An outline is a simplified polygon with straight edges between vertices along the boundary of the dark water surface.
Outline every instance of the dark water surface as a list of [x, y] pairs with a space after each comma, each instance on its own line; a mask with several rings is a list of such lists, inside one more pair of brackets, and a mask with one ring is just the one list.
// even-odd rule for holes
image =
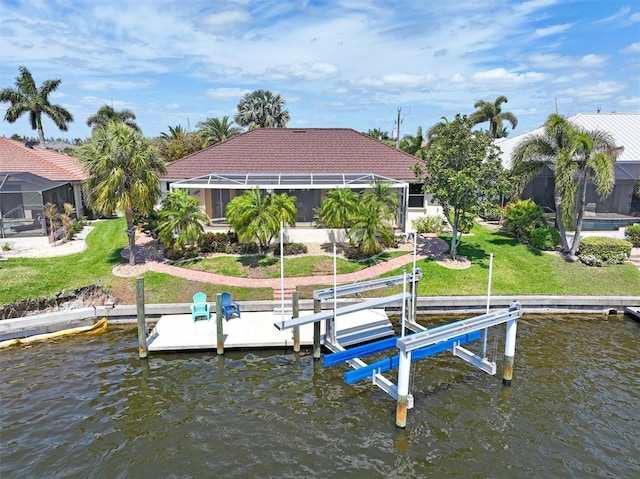
[[[487, 376], [446, 352], [416, 364], [412, 384], [416, 406], [409, 412], [406, 430], [395, 427], [395, 402], [371, 383], [344, 384], [345, 365], [325, 368], [308, 354], [277, 351], [227, 352], [220, 358], [214, 352], [152, 355], [147, 362], [137, 359], [136, 329], [111, 329], [101, 336], [80, 336], [0, 351], [0, 478], [411, 478], [434, 477], [505, 478], [533, 477], [550, 478], [640, 478], [640, 324], [626, 317], [555, 318], [526, 316], [519, 321], [513, 387], [501, 386], [504, 327], [497, 327], [488, 341], [490, 357], [498, 362], [498, 376]], [[389, 376], [396, 383], [397, 371]]]

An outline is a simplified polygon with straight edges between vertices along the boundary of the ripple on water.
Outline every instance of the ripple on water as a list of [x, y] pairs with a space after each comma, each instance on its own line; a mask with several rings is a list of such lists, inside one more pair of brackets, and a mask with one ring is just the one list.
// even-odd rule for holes
[[519, 323], [513, 388], [500, 385], [502, 333], [489, 341], [491, 353], [499, 365], [497, 378], [476, 371], [445, 353], [414, 365], [412, 387], [416, 401], [404, 430], [394, 427], [395, 402], [370, 383], [344, 384], [345, 365], [325, 368], [307, 353], [299, 355], [276, 351], [248, 352], [166, 354], [151, 356], [148, 361], [138, 361], [135, 330], [113, 329], [101, 336], [71, 338], [2, 351], [3, 366], [0, 371], [1, 477], [226, 477], [340, 477], [394, 478], [475, 476], [480, 477], [635, 477], [640, 471], [638, 456], [637, 400], [640, 387], [640, 327], [624, 319], [524, 318]]

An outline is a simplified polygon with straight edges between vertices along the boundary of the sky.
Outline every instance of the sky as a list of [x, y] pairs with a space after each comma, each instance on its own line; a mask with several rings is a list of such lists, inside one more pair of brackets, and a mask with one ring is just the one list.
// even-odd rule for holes
[[[458, 113], [470, 114], [477, 100], [493, 101], [502, 94], [509, 99], [502, 109], [514, 113], [519, 121], [511, 136], [537, 128], [553, 112], [568, 116], [583, 112], [640, 112], [640, 0], [504, 0], [402, 1], [364, 0], [260, 0], [180, 0], [113, 0], [102, 2], [90, 0], [0, 0], [0, 88], [14, 87], [19, 65], [29, 68], [38, 86], [47, 79], [62, 79], [61, 87], [49, 97], [52, 103], [63, 105], [76, 119], [63, 133], [48, 118], [44, 120], [45, 137], [86, 139], [91, 134], [85, 120], [104, 104], [133, 111], [145, 136], [154, 137], [179, 124], [190, 131], [207, 118], [233, 116], [244, 93], [263, 88], [282, 95], [291, 116], [287, 127], [341, 127], [364, 131], [376, 128], [393, 133], [400, 115], [400, 136], [416, 133], [418, 127], [427, 128]], [[7, 104], [0, 104], [0, 136], [19, 134], [37, 137], [26, 114], [11, 125], [4, 120]]]

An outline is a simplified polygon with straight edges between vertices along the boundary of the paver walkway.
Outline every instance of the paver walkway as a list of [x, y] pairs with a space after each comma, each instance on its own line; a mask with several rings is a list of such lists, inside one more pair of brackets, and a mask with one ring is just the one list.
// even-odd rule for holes
[[[143, 248], [138, 248], [136, 261], [144, 261], [148, 262], [152, 271], [160, 272], [187, 279], [206, 283], [242, 287], [271, 287], [274, 291], [274, 298], [280, 299], [281, 278], [264, 278], [260, 279], [230, 276], [178, 267], [154, 258], [149, 259], [142, 256]], [[413, 255], [411, 251], [405, 255], [393, 258], [370, 267], [352, 273], [336, 275], [336, 282], [342, 284], [362, 281], [379, 277], [385, 272], [413, 263]], [[424, 242], [417, 251], [417, 260], [436, 257], [448, 250], [449, 244], [434, 235], [423, 235], [422, 238]], [[284, 289], [292, 291], [298, 286], [333, 284], [334, 280], [334, 275], [321, 275], [317, 276], [306, 276], [284, 277]], [[136, 241], [136, 245], [143, 246], [153, 239], [147, 236], [140, 236]], [[128, 257], [128, 248], [124, 248], [123, 256]]]

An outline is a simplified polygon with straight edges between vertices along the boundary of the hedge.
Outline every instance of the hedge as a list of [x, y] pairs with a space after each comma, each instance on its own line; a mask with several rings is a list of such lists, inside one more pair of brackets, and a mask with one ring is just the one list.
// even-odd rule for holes
[[586, 264], [595, 265], [599, 262], [606, 264], [617, 264], [625, 262], [630, 256], [632, 247], [632, 243], [628, 241], [614, 238], [593, 236], [582, 239], [579, 246], [579, 259]]
[[630, 225], [626, 227], [625, 232], [625, 239], [633, 244], [634, 247], [640, 247], [640, 223], [635, 225]]

